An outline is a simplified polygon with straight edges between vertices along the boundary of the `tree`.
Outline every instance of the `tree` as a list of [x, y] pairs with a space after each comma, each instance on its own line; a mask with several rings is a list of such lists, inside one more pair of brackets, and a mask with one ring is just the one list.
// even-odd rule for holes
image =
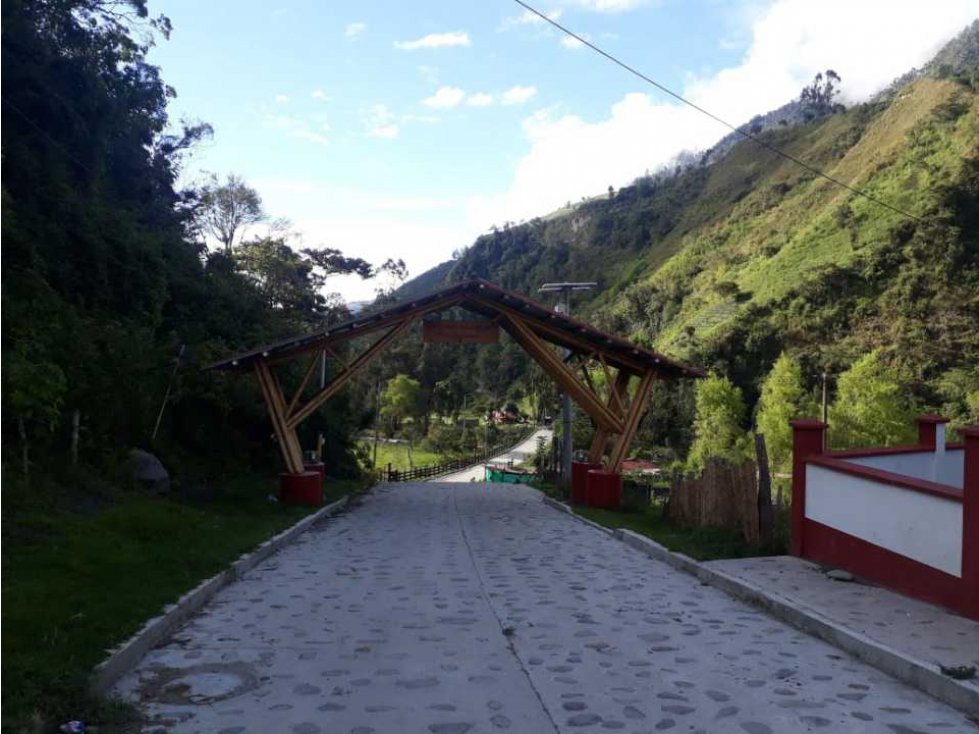
[[237, 236], [243, 233], [246, 228], [265, 219], [261, 199], [257, 192], [246, 184], [242, 178], [234, 174], [229, 174], [223, 184], [216, 176], [212, 176], [210, 182], [201, 189], [196, 219], [199, 227], [203, 232], [211, 235], [222, 243], [226, 254], [231, 253]]
[[762, 385], [756, 420], [757, 429], [765, 438], [771, 467], [774, 471], [785, 465], [791, 457], [792, 439], [791, 420], [811, 413], [816, 407], [812, 398], [806, 391], [800, 365], [795, 359], [783, 352], [775, 363]]
[[404, 374], [399, 374], [387, 382], [381, 401], [381, 415], [389, 420], [393, 431], [398, 430], [405, 418], [416, 418], [421, 412], [421, 386], [418, 381]]
[[694, 439], [687, 462], [688, 468], [700, 471], [708, 458], [715, 457], [737, 460], [744, 458], [747, 447], [747, 436], [742, 426], [746, 412], [742, 391], [726, 378], [716, 374], [712, 374], [697, 384], [695, 391], [696, 414], [694, 421]]
[[803, 88], [799, 100], [802, 107], [803, 113], [807, 120], [816, 119], [844, 109], [842, 105], [833, 101], [839, 93], [838, 85], [841, 81], [840, 77], [833, 69], [829, 69], [824, 73], [817, 73], [812, 83]]
[[332, 248], [293, 250], [287, 243], [287, 235], [266, 237], [244, 242], [233, 255], [236, 265], [262, 292], [270, 308], [289, 312], [315, 320], [327, 313], [333, 305], [321, 291], [330, 276], [341, 274], [356, 274], [363, 278], [372, 277], [374, 268], [363, 259], [344, 256], [340, 251]]
[[909, 392], [901, 382], [897, 371], [885, 364], [881, 350], [875, 350], [858, 360], [838, 378], [836, 397], [830, 410], [830, 437], [835, 448], [887, 446], [912, 442], [914, 437], [913, 410], [908, 398]]

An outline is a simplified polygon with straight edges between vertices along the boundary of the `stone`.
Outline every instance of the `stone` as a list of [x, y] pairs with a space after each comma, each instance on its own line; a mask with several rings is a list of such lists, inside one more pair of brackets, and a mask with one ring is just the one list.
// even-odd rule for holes
[[837, 581], [846, 582], [850, 582], [854, 581], [854, 577], [851, 573], [841, 569], [834, 569], [827, 571], [825, 575], [829, 578]]
[[170, 493], [170, 476], [160, 460], [155, 455], [140, 449], [133, 449], [130, 453], [130, 462], [132, 466], [132, 477], [135, 484], [153, 494], [164, 495]]

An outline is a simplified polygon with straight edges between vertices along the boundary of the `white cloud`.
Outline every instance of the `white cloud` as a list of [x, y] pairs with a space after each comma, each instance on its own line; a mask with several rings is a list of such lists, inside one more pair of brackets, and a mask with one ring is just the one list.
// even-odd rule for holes
[[648, 0], [573, 0], [572, 4], [584, 10], [602, 13], [619, 13], [633, 10], [644, 5], [648, 4]]
[[469, 47], [471, 43], [468, 33], [461, 31], [437, 33], [427, 35], [418, 39], [410, 41], [398, 41], [394, 43], [395, 48], [400, 50], [411, 51], [422, 49], [449, 47]]
[[265, 117], [265, 123], [284, 132], [292, 138], [303, 140], [324, 146], [329, 144], [329, 138], [325, 134], [330, 128], [326, 122], [320, 122], [317, 130], [309, 121], [286, 115], [274, 115], [270, 114]]
[[332, 101], [332, 97], [327, 95], [324, 90], [320, 89], [315, 89], [311, 94], [311, 98], [322, 101]]
[[[577, 50], [584, 47], [584, 43], [576, 38], [568, 35], [563, 35], [560, 42], [563, 47], [572, 50]], [[590, 37], [585, 34], [580, 34], [582, 38], [590, 41]]]
[[[927, 61], [948, 40], [976, 16], [975, 0], [944, 0], [940, 14], [928, 5], [894, 0], [826, 0], [817, 4], [807, 0], [776, 0], [751, 20], [750, 45], [739, 64], [706, 78], [693, 77], [682, 91], [688, 98], [734, 124], [742, 124], [755, 114], [771, 110], [794, 98], [816, 73], [832, 67], [842, 76], [843, 96], [848, 103], [864, 100], [904, 72]], [[495, 223], [539, 216], [583, 196], [598, 194], [609, 185], [624, 186], [648, 169], [654, 170], [684, 150], [707, 149], [728, 132], [716, 122], [637, 83], [637, 90], [612, 105], [606, 117], [593, 121], [551, 110], [540, 111], [526, 120], [523, 127], [530, 149], [516, 165], [509, 188], [498, 196], [471, 199], [469, 206], [470, 221], [481, 229]], [[610, 67], [607, 74], [620, 73]]]
[[481, 107], [493, 105], [494, 99], [492, 94], [479, 92], [469, 95], [466, 100], [466, 104], [476, 107]]
[[290, 100], [290, 96], [283, 94], [278, 94], [274, 96], [274, 101], [278, 104], [287, 104]]
[[364, 22], [353, 22], [346, 25], [344, 29], [344, 36], [349, 39], [357, 38], [365, 32], [367, 28], [367, 24]]
[[[506, 29], [514, 26], [533, 25], [541, 24], [545, 22], [539, 15], [529, 10], [525, 10], [518, 15], [505, 18], [501, 25], [501, 29]], [[560, 7], [544, 13], [551, 20], [557, 21], [563, 15], [563, 11]]]
[[465, 98], [465, 93], [461, 88], [450, 86], [443, 86], [438, 89], [435, 94], [428, 98], [423, 100], [423, 104], [429, 107], [437, 109], [446, 109], [455, 107], [461, 103]]
[[527, 102], [537, 94], [537, 89], [533, 86], [522, 86], [518, 85], [509, 89], [502, 94], [502, 104], [507, 105], [519, 105]]
[[395, 124], [388, 124], [375, 127], [368, 132], [368, 136], [390, 139], [397, 138], [400, 132], [399, 126]]
[[368, 136], [389, 139], [397, 138], [400, 133], [400, 129], [397, 123], [394, 113], [384, 104], [376, 104], [364, 113], [363, 118], [363, 122], [366, 128]]

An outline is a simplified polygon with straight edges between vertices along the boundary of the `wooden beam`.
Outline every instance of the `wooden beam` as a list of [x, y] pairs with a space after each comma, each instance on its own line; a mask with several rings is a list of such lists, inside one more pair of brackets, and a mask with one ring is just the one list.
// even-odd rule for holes
[[305, 352], [321, 350], [328, 345], [336, 345], [403, 322], [406, 319], [410, 321], [434, 311], [446, 310], [455, 306], [463, 299], [460, 295], [445, 300], [427, 304], [401, 313], [384, 318], [372, 323], [352, 328], [332, 336], [323, 338], [276, 354], [268, 359], [270, 364], [285, 361]]
[[[471, 301], [502, 314], [507, 318], [517, 318], [529, 325], [536, 334], [547, 340], [582, 354], [590, 354], [595, 352], [596, 347], [594, 343], [575, 337], [574, 334], [549, 325], [543, 321], [535, 319], [531, 321], [518, 310], [492, 300], [469, 297]], [[607, 353], [608, 357], [619, 362], [624, 365], [635, 375], [641, 375], [650, 368], [646, 365], [632, 360], [626, 355]]]
[[600, 427], [596, 429], [589, 452], [589, 462], [595, 464], [600, 463], [610, 434], [604, 429]]
[[618, 473], [629, 449], [640, 421], [645, 411], [645, 407], [655, 376], [653, 372], [649, 371], [642, 376], [624, 423], [624, 427], [616, 441], [609, 459], [608, 471]]
[[620, 433], [622, 429], [622, 421], [603, 404], [598, 397], [583, 384], [574, 373], [530, 328], [521, 318], [509, 315], [506, 320], [507, 331], [550, 375], [571, 398], [602, 427], [614, 433]]
[[314, 372], [316, 366], [322, 357], [318, 354], [313, 356], [301, 382], [286, 410], [286, 415], [291, 414], [306, 388]]
[[[609, 388], [609, 407], [613, 407], [612, 403], [615, 403], [614, 407], [620, 414], [625, 412], [625, 405], [623, 395], [630, 376], [624, 370], [619, 370], [617, 375], [614, 381], [608, 365], [603, 355], [599, 354], [597, 358], [601, 365]], [[625, 374], [625, 382], [620, 390], [616, 388], [617, 384]]]
[[295, 430], [287, 424], [284, 400], [278, 381], [265, 361], [261, 360], [255, 363], [256, 374], [273, 424], [273, 428], [289, 472], [296, 474], [304, 472], [304, 465], [301, 448]]
[[373, 345], [352, 362], [349, 367], [334, 378], [331, 383], [315, 395], [304, 405], [288, 416], [286, 423], [288, 427], [293, 428], [314, 412], [327, 400], [342, 388], [376, 358], [391, 342], [409, 328], [414, 321], [414, 317], [407, 317], [383, 336]]
[[[606, 367], [606, 373], [608, 377], [609, 394], [607, 404], [609, 408], [615, 410], [612, 405], [613, 400], [618, 403], [617, 411], [620, 415], [625, 413], [622, 395], [625, 395], [631, 376], [627, 371], [619, 370], [613, 381]], [[589, 463], [601, 463], [610, 434], [600, 426], [596, 431], [589, 452]]]

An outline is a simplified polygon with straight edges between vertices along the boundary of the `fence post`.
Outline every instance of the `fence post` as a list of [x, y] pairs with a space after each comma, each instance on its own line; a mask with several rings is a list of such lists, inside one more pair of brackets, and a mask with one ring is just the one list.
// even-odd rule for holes
[[824, 438], [827, 424], [819, 420], [807, 419], [799, 419], [790, 421], [793, 433], [792, 493], [791, 498], [791, 531], [790, 554], [802, 557], [804, 550], [804, 542], [803, 531], [805, 515], [806, 480], [806, 460], [811, 457], [821, 455], [824, 451]]
[[962, 579], [967, 608], [975, 616], [979, 616], [979, 426], [970, 426], [961, 429], [965, 444], [963, 488], [962, 563]]

